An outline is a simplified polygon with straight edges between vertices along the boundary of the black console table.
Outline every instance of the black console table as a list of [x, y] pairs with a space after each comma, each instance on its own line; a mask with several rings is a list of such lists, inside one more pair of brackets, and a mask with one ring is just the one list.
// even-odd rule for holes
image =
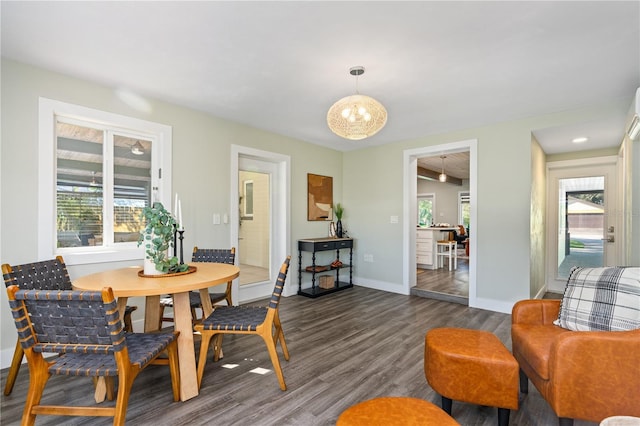
[[[299, 286], [298, 295], [314, 298], [353, 287], [352, 276], [353, 250], [353, 238], [312, 238], [298, 240], [298, 282]], [[336, 260], [340, 261], [340, 249], [349, 249], [349, 261], [339, 266], [327, 265], [316, 265], [316, 252], [335, 250], [336, 254]], [[317, 283], [318, 279], [323, 276], [335, 276], [333, 286], [329, 288], [321, 288]], [[311, 278], [311, 288], [302, 289], [302, 278], [303, 274], [310, 274]], [[303, 267], [303, 252], [311, 252], [311, 263], [307, 267]], [[340, 271], [343, 269], [349, 269], [349, 282], [340, 281]]]

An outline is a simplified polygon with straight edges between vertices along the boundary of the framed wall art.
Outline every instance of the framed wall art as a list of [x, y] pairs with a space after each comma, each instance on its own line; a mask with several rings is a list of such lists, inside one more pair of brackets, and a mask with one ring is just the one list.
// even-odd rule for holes
[[332, 177], [313, 174], [307, 174], [308, 180], [308, 221], [331, 221], [333, 218], [332, 212], [333, 198], [333, 194]]

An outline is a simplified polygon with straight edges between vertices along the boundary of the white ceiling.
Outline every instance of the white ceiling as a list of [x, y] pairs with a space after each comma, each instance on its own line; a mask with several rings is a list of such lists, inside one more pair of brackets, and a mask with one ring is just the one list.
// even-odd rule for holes
[[[228, 2], [224, 1], [98, 2], [1, 2], [1, 56], [115, 87], [122, 98], [135, 102], [138, 96], [159, 99], [200, 110], [230, 120], [340, 150], [350, 150], [466, 128], [595, 105], [608, 101], [631, 99], [640, 84], [640, 2], [588, 1], [500, 2], [372, 1]], [[362, 64], [367, 70], [359, 80], [359, 92], [380, 100], [390, 113], [386, 127], [373, 137], [360, 141], [346, 141], [331, 133], [326, 124], [326, 111], [336, 100], [355, 91], [355, 78], [348, 74], [349, 67]], [[622, 139], [627, 108], [597, 121], [569, 128], [533, 129], [546, 153], [617, 146]], [[569, 140], [584, 134], [591, 140], [577, 147]]]

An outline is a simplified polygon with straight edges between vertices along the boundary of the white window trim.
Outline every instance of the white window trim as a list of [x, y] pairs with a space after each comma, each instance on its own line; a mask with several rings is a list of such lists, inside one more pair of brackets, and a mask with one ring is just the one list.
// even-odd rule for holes
[[[38, 205], [38, 258], [42, 260], [52, 258], [59, 254], [63, 254], [66, 264], [71, 265], [101, 263], [119, 261], [142, 260], [144, 256], [143, 248], [129, 245], [124, 247], [101, 247], [97, 246], [89, 251], [85, 250], [81, 252], [59, 251], [56, 245], [56, 218], [55, 213], [56, 193], [55, 188], [56, 176], [55, 163], [56, 155], [55, 132], [56, 127], [55, 118], [57, 114], [82, 120], [91, 120], [114, 127], [133, 129], [151, 134], [158, 139], [158, 148], [153, 150], [158, 156], [156, 165], [160, 165], [152, 170], [152, 199], [170, 206], [172, 174], [171, 170], [172, 130], [171, 126], [120, 115], [40, 97], [39, 104]], [[163, 172], [160, 178], [159, 168]]]

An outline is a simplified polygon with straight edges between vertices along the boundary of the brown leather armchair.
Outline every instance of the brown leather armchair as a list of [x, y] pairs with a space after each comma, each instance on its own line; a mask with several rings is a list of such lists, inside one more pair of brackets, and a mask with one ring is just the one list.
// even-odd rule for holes
[[557, 415], [561, 426], [573, 425], [573, 419], [580, 419], [600, 423], [604, 418], [616, 415], [640, 416], [640, 329], [629, 331], [570, 331], [554, 325], [553, 321], [558, 318], [561, 300], [523, 300], [515, 304], [512, 313], [512, 352], [520, 366], [520, 387], [523, 394], [528, 391], [528, 377]]

